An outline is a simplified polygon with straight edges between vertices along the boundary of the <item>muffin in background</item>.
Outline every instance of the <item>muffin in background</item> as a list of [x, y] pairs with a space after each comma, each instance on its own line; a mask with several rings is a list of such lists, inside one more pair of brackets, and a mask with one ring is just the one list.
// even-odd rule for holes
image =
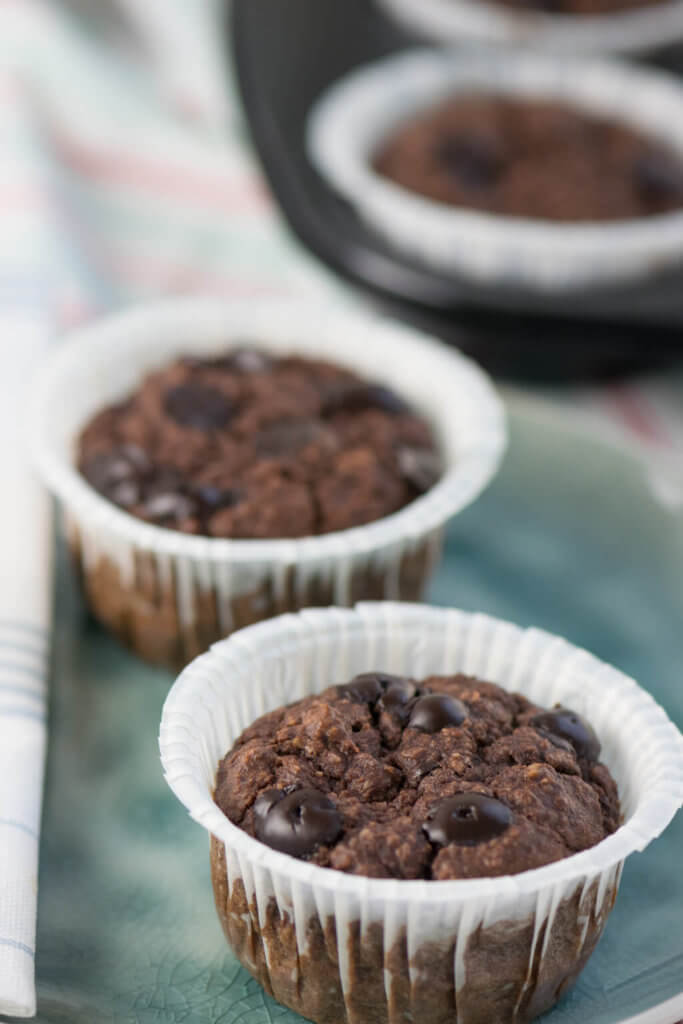
[[613, 222], [683, 210], [683, 158], [672, 148], [622, 122], [601, 116], [555, 101], [483, 92], [453, 96], [407, 119], [392, 130], [379, 146], [372, 162], [376, 171], [390, 182], [433, 201], [456, 207], [475, 209], [502, 216], [571, 223], [582, 222]]
[[368, 381], [331, 362], [290, 355], [276, 356], [245, 344], [206, 358], [185, 355], [147, 376], [130, 395], [98, 412], [84, 427], [78, 441], [78, 466], [85, 479], [103, 496], [141, 520], [189, 534], [249, 540], [297, 538], [361, 526], [394, 513], [434, 486], [442, 475], [441, 459], [430, 426], [396, 392], [375, 381]]
[[597, 62], [512, 50], [416, 50], [403, 52], [353, 71], [329, 88], [316, 103], [307, 122], [310, 159], [327, 181], [396, 250], [428, 267], [472, 285], [505, 291], [518, 287], [531, 294], [566, 299], [588, 289], [624, 289], [645, 284], [683, 265], [683, 211], [680, 180], [683, 163], [683, 86], [671, 75], [604, 61]]
[[676, 46], [683, 38], [683, 2], [679, 0], [418, 0], [376, 0], [385, 13], [418, 36], [439, 44], [479, 43], [514, 46], [528, 46], [536, 50], [582, 55], [619, 54], [647, 55]]
[[[292, 302], [241, 304], [198, 299], [170, 301], [117, 316], [82, 331], [58, 347], [37, 384], [31, 416], [34, 449], [41, 474], [62, 505], [69, 540], [92, 612], [126, 644], [147, 660], [170, 666], [183, 665], [213, 642], [243, 626], [285, 611], [312, 605], [346, 605], [367, 597], [418, 599], [439, 557], [443, 530], [449, 519], [473, 500], [494, 476], [506, 443], [503, 409], [486, 375], [470, 361], [416, 331], [382, 319]], [[253, 482], [258, 498], [250, 510], [240, 495], [225, 494], [225, 480], [196, 480], [220, 492], [200, 495], [202, 516], [207, 499], [223, 502], [215, 529], [231, 533], [237, 518], [248, 537], [201, 536], [194, 498], [157, 472], [166, 459], [159, 455], [147, 479], [149, 457], [138, 443], [147, 428], [163, 422], [167, 458], [201, 457], [208, 438], [204, 431], [172, 424], [172, 418], [138, 417], [139, 410], [120, 411], [144, 378], [154, 374], [146, 401], [161, 403], [165, 370], [181, 357], [212, 361], [246, 343], [271, 358], [293, 355], [338, 364], [351, 380], [383, 383], [373, 400], [401, 401], [413, 411], [385, 415], [373, 408], [333, 414], [353, 433], [358, 413], [366, 440], [370, 418], [379, 437], [390, 427], [405, 439], [390, 471], [370, 454], [342, 454], [342, 487], [323, 487], [332, 532], [299, 536], [308, 494], [296, 477], [307, 458], [327, 458], [316, 443], [296, 453], [285, 474], [278, 454], [248, 471], [265, 476]], [[293, 537], [263, 537], [282, 510], [270, 504], [274, 484], [301, 502], [286, 516]], [[87, 450], [94, 487], [78, 472], [79, 436], [97, 415]], [[439, 453], [438, 468], [417, 457], [427, 439], [426, 429]], [[354, 527], [347, 514], [355, 508], [381, 517]], [[134, 443], [134, 450], [106, 451], [110, 429], [122, 444]], [[182, 376], [173, 386], [184, 387], [194, 372], [182, 366], [169, 372]], [[198, 407], [202, 416], [223, 406], [214, 398]], [[151, 502], [145, 513], [155, 521], [131, 514], [133, 508]], [[280, 428], [267, 441], [272, 448], [283, 440]], [[169, 529], [162, 522], [174, 519], [189, 530]], [[214, 431], [219, 440], [227, 452], [230, 439]], [[223, 381], [226, 391], [235, 384], [228, 373]]]

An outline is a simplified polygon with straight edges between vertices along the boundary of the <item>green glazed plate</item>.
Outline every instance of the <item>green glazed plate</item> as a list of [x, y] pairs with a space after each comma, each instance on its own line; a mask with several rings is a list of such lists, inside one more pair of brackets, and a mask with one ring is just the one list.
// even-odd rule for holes
[[[274, 1003], [237, 963], [224, 942], [213, 907], [205, 832], [189, 820], [162, 780], [157, 743], [161, 707], [172, 678], [130, 657], [86, 616], [62, 552], [58, 578], [50, 740], [41, 853], [37, 955], [39, 1024], [271, 1024], [294, 1024], [302, 1019]], [[683, 518], [657, 505], [649, 494], [640, 466], [623, 454], [594, 442], [531, 405], [513, 402], [511, 449], [500, 477], [482, 499], [458, 518], [449, 533], [446, 556], [429, 596], [435, 603], [479, 610], [560, 633], [635, 676], [660, 701], [680, 727], [683, 723]], [[683, 1015], [683, 931], [683, 817], [681, 813], [663, 837], [627, 863], [619, 900], [600, 944], [574, 991], [544, 1019], [546, 1024], [614, 1024], [651, 1010], [643, 1020], [669, 1024]]]

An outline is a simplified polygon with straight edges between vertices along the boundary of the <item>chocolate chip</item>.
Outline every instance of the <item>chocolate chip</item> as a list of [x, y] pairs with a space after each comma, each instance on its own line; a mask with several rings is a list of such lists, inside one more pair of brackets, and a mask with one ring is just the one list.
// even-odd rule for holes
[[386, 712], [404, 720], [410, 712], [411, 703], [419, 693], [418, 689], [410, 680], [399, 677], [393, 677], [384, 690], [376, 705], [377, 710]]
[[130, 508], [140, 502], [141, 498], [141, 487], [138, 481], [132, 479], [124, 480], [112, 487], [107, 496], [113, 502], [123, 508]]
[[653, 150], [645, 153], [637, 159], [633, 169], [634, 178], [637, 190], [643, 199], [647, 201], [667, 203], [683, 197], [683, 165], [667, 154]]
[[291, 791], [276, 789], [265, 790], [257, 799], [254, 805], [254, 829], [256, 837], [271, 848], [295, 857], [305, 857], [313, 853], [317, 846], [333, 843], [342, 831], [342, 818], [335, 805], [324, 793], [312, 788], [304, 788]]
[[571, 743], [578, 757], [590, 761], [597, 761], [601, 748], [599, 740], [591, 726], [575, 712], [558, 705], [550, 711], [542, 712], [532, 718], [529, 724], [551, 740], [556, 737]]
[[389, 388], [376, 384], [346, 384], [341, 387], [335, 387], [325, 398], [323, 404], [323, 415], [330, 415], [340, 412], [349, 412], [362, 411], [375, 408], [392, 415], [400, 415], [410, 411], [409, 406], [394, 392]]
[[120, 456], [119, 451], [115, 450], [109, 453], [100, 453], [87, 460], [82, 467], [83, 475], [96, 489], [104, 493], [112, 486], [132, 476], [134, 471], [128, 460]]
[[143, 477], [150, 472], [152, 465], [146, 453], [138, 446], [130, 444], [118, 446], [106, 453], [100, 453], [87, 460], [82, 467], [83, 475], [96, 489], [116, 503], [125, 504], [115, 496], [120, 484]]
[[265, 428], [258, 433], [255, 438], [255, 445], [259, 454], [274, 457], [286, 455], [292, 455], [309, 445], [315, 443], [322, 444], [332, 449], [336, 447], [335, 438], [331, 429], [317, 419], [297, 421], [284, 421]]
[[243, 374], [260, 373], [268, 372], [272, 368], [273, 360], [268, 354], [258, 348], [242, 346], [234, 349], [225, 357], [223, 364], [226, 368]]
[[213, 366], [214, 360], [205, 357], [197, 356], [184, 356], [179, 359], [179, 363], [184, 367], [191, 370], [199, 370], [208, 369]]
[[238, 504], [242, 497], [242, 492], [236, 488], [229, 488], [206, 484], [199, 484], [193, 490], [193, 494], [206, 510], [212, 512], [218, 509], [232, 506]]
[[365, 387], [365, 392], [364, 396], [360, 396], [361, 401], [366, 405], [396, 415], [410, 412], [409, 407], [406, 402], [390, 389], [381, 385], [376, 385], [370, 384]]
[[420, 692], [412, 681], [404, 677], [378, 672], [371, 672], [358, 675], [349, 683], [337, 687], [337, 696], [346, 697], [353, 701], [370, 704], [376, 712], [386, 712], [404, 721], [408, 716], [414, 701]]
[[420, 730], [426, 733], [435, 733], [444, 728], [458, 726], [464, 721], [468, 713], [466, 706], [461, 701], [446, 694], [430, 693], [420, 697], [413, 705], [408, 722], [408, 727]]
[[512, 813], [506, 805], [495, 799], [476, 792], [465, 792], [445, 800], [433, 808], [423, 826], [423, 830], [430, 842], [436, 845], [443, 846], [453, 843], [470, 846], [490, 841], [505, 832], [512, 821]]
[[338, 686], [337, 691], [338, 696], [345, 697], [355, 702], [374, 704], [392, 683], [402, 685], [405, 681], [402, 677], [394, 676], [389, 674], [376, 672], [368, 672], [356, 676], [350, 683]]
[[167, 391], [164, 397], [164, 408], [167, 414], [179, 424], [204, 431], [216, 430], [225, 427], [234, 413], [235, 407], [229, 398], [215, 388], [191, 382], [177, 386]]
[[144, 517], [162, 524], [167, 524], [173, 522], [180, 522], [195, 515], [197, 511], [196, 503], [189, 497], [179, 492], [161, 492], [146, 500], [141, 507], [141, 511]]
[[171, 467], [164, 466], [160, 466], [145, 480], [144, 489], [144, 497], [146, 501], [156, 495], [179, 491], [183, 490], [183, 476], [179, 471]]
[[367, 673], [356, 676], [350, 683], [337, 686], [337, 693], [339, 697], [346, 697], [353, 702], [374, 704], [384, 690], [378, 674], [374, 673]]
[[572, 0], [521, 0], [520, 6], [524, 8], [542, 10], [554, 14], [571, 13], [571, 4]]
[[131, 465], [140, 476], [144, 476], [150, 473], [153, 468], [153, 464], [149, 456], [145, 450], [138, 445], [132, 443], [128, 443], [121, 446], [120, 451], [122, 455]]
[[501, 153], [492, 141], [474, 137], [463, 138], [455, 136], [446, 138], [439, 143], [436, 154], [437, 159], [452, 176], [465, 188], [474, 190], [487, 188], [493, 185], [501, 174], [504, 162]]
[[425, 492], [435, 485], [441, 475], [442, 469], [440, 457], [433, 450], [403, 446], [398, 449], [396, 454], [399, 471], [405, 480], [421, 493]]

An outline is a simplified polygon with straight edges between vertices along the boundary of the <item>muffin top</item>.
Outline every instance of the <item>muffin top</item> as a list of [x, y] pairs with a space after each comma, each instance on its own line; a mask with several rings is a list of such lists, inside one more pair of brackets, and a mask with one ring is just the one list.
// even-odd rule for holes
[[373, 671], [265, 715], [248, 727], [219, 764], [214, 800], [232, 822], [270, 847], [325, 867], [363, 876], [403, 879], [450, 879], [501, 876], [540, 867], [595, 845], [617, 828], [620, 816], [617, 788], [607, 768], [599, 762], [600, 744], [591, 726], [570, 710], [559, 707], [547, 711], [494, 684], [462, 675], [428, 678], [421, 682]]
[[78, 442], [78, 467], [85, 478], [105, 497], [138, 518], [182, 532], [229, 538], [296, 538], [363, 525], [395, 512], [436, 483], [442, 468], [431, 428], [392, 390], [327, 362], [295, 356], [275, 357], [255, 347], [241, 347], [214, 358], [185, 357], [146, 377], [137, 391], [123, 402], [105, 408], [84, 427]]
[[683, 207], [683, 162], [673, 149], [617, 121], [593, 115], [563, 103], [490, 94], [465, 94], [449, 99], [405, 121], [380, 145], [373, 162], [377, 173], [411, 191], [442, 203], [505, 215], [560, 221], [609, 221], [654, 215]]
[[536, 11], [550, 15], [578, 16], [605, 15], [613, 14], [644, 7], [656, 6], [667, 2], [667, 0], [495, 0], [495, 3], [516, 8], [522, 11]]

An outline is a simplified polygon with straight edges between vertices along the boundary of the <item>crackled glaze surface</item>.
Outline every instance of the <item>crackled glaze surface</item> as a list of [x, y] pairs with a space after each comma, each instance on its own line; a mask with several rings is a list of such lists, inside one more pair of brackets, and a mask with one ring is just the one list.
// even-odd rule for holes
[[[271, 1024], [296, 1024], [302, 1019], [278, 1006], [240, 966], [225, 944], [213, 905], [206, 834], [190, 821], [163, 781], [156, 747], [160, 712], [172, 675], [142, 665], [85, 617], [63, 561], [59, 572], [58, 623], [41, 865], [37, 963], [39, 1024]], [[661, 702], [679, 726], [683, 725], [683, 691], [680, 686], [683, 547], [683, 526], [651, 503], [639, 474], [630, 463], [535, 419], [515, 416], [510, 454], [499, 480], [474, 507], [461, 515], [449, 536], [446, 560], [432, 590], [433, 601], [477, 609], [560, 632], [636, 676]], [[683, 884], [677, 866], [683, 835], [681, 814], [662, 838], [626, 865], [619, 897], [603, 938], [572, 993], [543, 1021], [547, 1024], [613, 1024], [677, 994], [683, 974]]]

